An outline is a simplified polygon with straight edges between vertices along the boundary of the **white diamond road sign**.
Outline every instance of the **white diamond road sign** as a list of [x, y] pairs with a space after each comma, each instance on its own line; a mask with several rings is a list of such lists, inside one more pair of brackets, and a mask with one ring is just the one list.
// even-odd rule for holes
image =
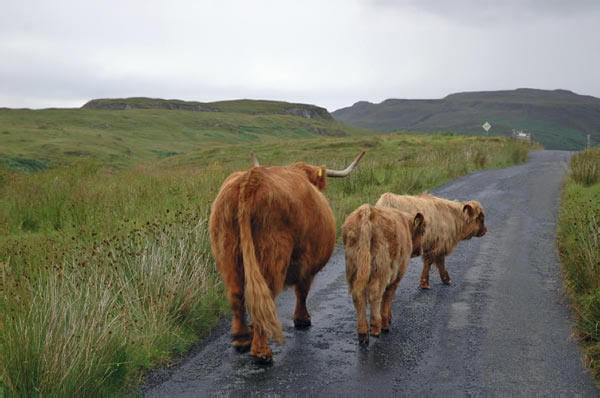
[[489, 130], [492, 126], [486, 121], [482, 126], [483, 128], [486, 132], [489, 131]]

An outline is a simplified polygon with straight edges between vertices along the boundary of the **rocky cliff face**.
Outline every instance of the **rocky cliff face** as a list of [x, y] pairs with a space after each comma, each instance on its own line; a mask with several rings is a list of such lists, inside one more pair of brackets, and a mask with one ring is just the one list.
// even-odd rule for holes
[[293, 106], [285, 110], [284, 112], [290, 114], [303, 117], [309, 119], [311, 119], [315, 117], [319, 117], [330, 120], [333, 119], [332, 117], [326, 109], [311, 105], [296, 105], [298, 106]]

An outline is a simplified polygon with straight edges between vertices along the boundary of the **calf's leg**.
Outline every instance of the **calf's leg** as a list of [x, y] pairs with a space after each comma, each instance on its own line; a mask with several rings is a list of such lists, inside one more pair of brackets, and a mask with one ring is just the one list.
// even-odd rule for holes
[[357, 314], [357, 331], [359, 343], [362, 345], [364, 344], [368, 344], [369, 340], [368, 330], [368, 326], [366, 318], [366, 308], [367, 304], [366, 291], [363, 291], [359, 293], [353, 293], [352, 296], [353, 301]]
[[390, 329], [392, 316], [391, 311], [391, 303], [394, 296], [396, 290], [400, 282], [400, 278], [399, 278], [388, 286], [386, 288], [383, 294], [383, 298], [381, 304], [382, 331], [389, 332]]
[[444, 284], [449, 285], [451, 284], [451, 280], [447, 271], [445, 267], [445, 257], [440, 257], [436, 259], [434, 263], [438, 269], [440, 276], [441, 279]]
[[420, 283], [420, 287], [423, 289], [430, 289], [429, 280], [429, 273], [432, 262], [430, 259], [423, 257], [423, 267], [421, 275]]
[[370, 309], [370, 334], [375, 337], [379, 337], [381, 332], [381, 305], [383, 293], [383, 288], [380, 280], [370, 281], [368, 289]]

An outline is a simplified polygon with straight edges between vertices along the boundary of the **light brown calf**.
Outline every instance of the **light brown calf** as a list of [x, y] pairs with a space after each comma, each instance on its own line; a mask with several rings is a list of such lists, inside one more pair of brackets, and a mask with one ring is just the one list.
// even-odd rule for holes
[[357, 313], [357, 323], [358, 339], [361, 344], [368, 344], [369, 331], [366, 319], [367, 295], [370, 306], [370, 333], [377, 338], [382, 330], [389, 331], [391, 320], [391, 302], [398, 284], [405, 274], [410, 258], [421, 255], [421, 239], [426, 228], [422, 213], [410, 214], [388, 208], [376, 207], [366, 204], [361, 206], [349, 215], [342, 226], [343, 240], [345, 246], [346, 268], [346, 277]]
[[421, 276], [420, 287], [424, 289], [430, 289], [429, 280], [429, 274], [431, 263], [435, 264], [438, 269], [442, 282], [450, 285], [451, 280], [445, 267], [445, 257], [451, 253], [460, 241], [484, 236], [487, 231], [485, 224], [485, 215], [481, 204], [476, 201], [461, 202], [442, 199], [429, 194], [422, 194], [418, 196], [400, 195], [386, 193], [381, 196], [375, 205], [389, 207], [408, 212], [422, 212], [426, 217], [428, 226], [423, 238], [423, 261], [424, 265]]

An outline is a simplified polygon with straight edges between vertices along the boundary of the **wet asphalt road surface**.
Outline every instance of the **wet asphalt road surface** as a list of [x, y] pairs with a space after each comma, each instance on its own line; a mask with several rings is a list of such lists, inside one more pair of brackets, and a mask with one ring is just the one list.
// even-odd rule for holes
[[432, 190], [433, 194], [450, 199], [480, 201], [485, 209], [488, 232], [484, 237], [462, 242], [445, 263], [454, 284], [447, 286], [442, 284], [434, 266], [431, 272], [431, 291], [418, 289], [421, 259], [413, 259], [393, 301], [391, 332], [372, 339], [368, 348], [357, 345], [356, 314], [346, 285], [343, 248], [337, 248], [329, 263], [316, 277], [308, 300], [313, 326], [303, 330], [294, 329], [292, 321], [295, 302], [294, 289], [287, 289], [276, 299], [286, 338], [284, 346], [272, 344], [274, 363], [270, 368], [254, 364], [248, 354], [239, 354], [230, 347], [229, 320], [224, 319], [187, 359], [172, 369], [153, 372], [148, 376], [144, 397], [191, 397], [210, 394], [223, 395], [340, 395], [347, 396], [378, 395], [522, 395], [597, 396], [598, 392], [591, 376], [585, 369], [576, 343], [571, 337], [574, 319], [568, 299], [564, 295], [556, 245], [556, 221], [562, 181], [566, 172], [569, 153], [560, 151], [534, 151], [525, 165], [473, 173]]

